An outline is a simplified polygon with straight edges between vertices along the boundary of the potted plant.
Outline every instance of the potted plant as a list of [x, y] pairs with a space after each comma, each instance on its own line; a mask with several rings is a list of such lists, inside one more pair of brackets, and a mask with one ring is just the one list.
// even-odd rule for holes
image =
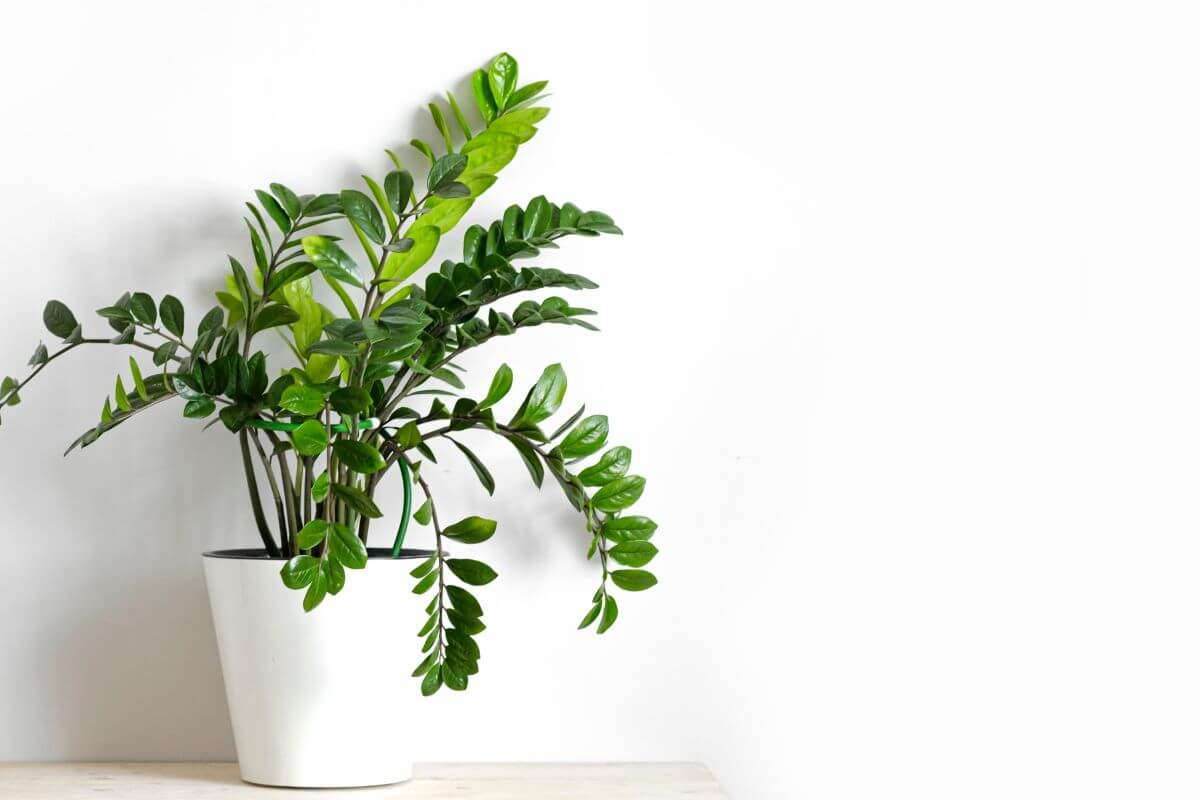
[[[608, 215], [540, 197], [508, 208], [501, 219], [467, 227], [461, 236], [461, 255], [414, 279], [549, 112], [538, 104], [546, 81], [518, 85], [518, 62], [503, 53], [472, 76], [473, 97], [483, 123], [472, 125], [454, 95], [428, 107], [441, 141], [411, 140], [425, 172], [420, 178], [389, 150], [393, 170], [338, 193], [300, 194], [277, 182], [247, 203], [248, 258], [233, 258], [217, 303], [190, 332], [180, 300], [130, 292], [98, 311], [116, 335], [86, 334], [70, 308], [54, 299], [44, 307], [44, 324], [63, 343], [53, 351], [39, 343], [26, 379], [5, 378], [0, 386], [0, 405], [16, 406], [25, 388], [49, 363], [86, 344], [138, 349], [102, 409], [99, 422], [67, 448], [86, 447], [151, 407], [178, 400], [188, 421], [228, 430], [237, 442], [258, 541], [254, 547], [204, 553], [204, 563], [242, 775], [250, 782], [287, 786], [353, 786], [403, 781], [411, 772], [411, 751], [395, 738], [412, 706], [394, 683], [414, 660], [421, 693], [466, 689], [479, 664], [483, 609], [474, 591], [497, 577], [484, 561], [448, 551], [482, 544], [496, 532], [496, 522], [477, 515], [453, 522], [442, 519], [421, 464], [447, 456], [460, 457], [491, 495], [496, 485], [488, 468], [460, 438], [462, 431], [487, 431], [510, 442], [538, 488], [548, 474], [580, 516], [581, 545], [597, 565], [597, 585], [580, 627], [606, 632], [618, 618], [613, 588], [639, 592], [657, 583], [644, 567], [655, 555], [653, 520], [626, 512], [642, 495], [645, 479], [630, 473], [630, 449], [608, 445], [608, 419], [579, 411], [556, 424], [568, 383], [560, 365], [548, 366], [508, 414], [500, 412], [515, 381], [510, 367], [500, 364], [482, 397], [467, 396], [457, 356], [496, 339], [549, 323], [595, 329], [586, 319], [592, 312], [555, 295], [522, 298], [529, 291], [594, 289], [591, 279], [552, 268], [519, 265], [570, 238], [622, 233]], [[398, 472], [404, 507], [395, 535], [386, 547], [370, 547], [384, 477]], [[397, 636], [396, 610], [408, 591], [429, 598], [425, 617], [412, 624], [420, 639]], [[275, 367], [257, 346], [266, 334], [286, 342], [289, 364]], [[408, 549], [410, 522], [429, 529], [427, 549]], [[331, 290], [332, 308], [322, 303], [313, 289], [321, 281]]]

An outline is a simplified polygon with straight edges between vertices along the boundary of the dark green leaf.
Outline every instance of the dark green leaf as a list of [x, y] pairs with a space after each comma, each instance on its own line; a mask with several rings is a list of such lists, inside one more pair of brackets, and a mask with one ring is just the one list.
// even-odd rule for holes
[[215, 403], [209, 396], [202, 396], [187, 401], [184, 407], [184, 416], [188, 418], [200, 419], [208, 416], [215, 411]]
[[475, 516], [471, 516], [449, 526], [443, 531], [443, 535], [461, 543], [470, 544], [482, 543], [492, 537], [496, 529], [497, 523], [492, 520]]
[[392, 171], [385, 177], [384, 186], [385, 194], [392, 209], [397, 214], [402, 213], [411, 198], [414, 183], [412, 175], [406, 171]]
[[73, 314], [67, 306], [58, 300], [51, 300], [46, 304], [43, 314], [43, 321], [47, 329], [54, 335], [64, 339], [70, 336], [78, 324]]
[[290, 325], [300, 320], [300, 314], [288, 306], [282, 303], [275, 303], [266, 306], [259, 310], [255, 317], [253, 329], [257, 332], [282, 325]]
[[436, 582], [439, 575], [435, 572], [431, 572], [423, 576], [414, 587], [412, 592], [419, 595], [427, 592]]
[[450, 153], [436, 160], [430, 169], [427, 178], [427, 187], [430, 192], [435, 192], [440, 188], [454, 181], [466, 168], [468, 161], [467, 156], [457, 153]]
[[[409, 572], [413, 578], [421, 578], [428, 574], [433, 570], [437, 563], [437, 556], [431, 556]], [[425, 635], [426, 631], [419, 635]]]
[[152, 326], [157, 322], [157, 310], [153, 298], [148, 294], [142, 292], [138, 292], [131, 295], [130, 307], [130, 311], [137, 320], [145, 325]]
[[458, 578], [471, 585], [484, 585], [489, 583], [497, 577], [497, 573], [483, 562], [471, 559], [452, 558], [446, 560], [446, 564]]
[[171, 295], [166, 295], [160, 303], [159, 310], [163, 325], [168, 331], [178, 337], [183, 337], [185, 316], [183, 305], [177, 298]]
[[635, 475], [629, 475], [616, 479], [605, 485], [596, 492], [592, 499], [592, 504], [597, 510], [612, 513], [620, 511], [634, 504], [640, 497], [644, 489], [645, 479]]
[[307, 276], [316, 271], [315, 265], [306, 261], [294, 262], [276, 270], [272, 274], [265, 293], [269, 296], [273, 295], [281, 288], [294, 281]]
[[343, 387], [334, 391], [330, 396], [330, 404], [332, 408], [342, 414], [365, 414], [370, 408], [372, 403], [370, 394], [366, 390], [356, 387]]
[[385, 468], [387, 465], [379, 451], [371, 445], [364, 442], [348, 439], [337, 439], [333, 445], [333, 450], [339, 461], [354, 471], [363, 474], [371, 474]]
[[369, 518], [378, 518], [382, 516], [382, 512], [368, 495], [359, 489], [334, 482], [331, 486], [332, 491], [352, 509]]
[[544, 468], [539, 456], [530, 443], [518, 435], [506, 436], [517, 450], [535, 485], [540, 488], [544, 479]]
[[483, 616], [483, 610], [475, 597], [467, 590], [458, 586], [450, 585], [446, 587], [446, 592], [451, 602], [456, 609], [465, 614], [476, 618]]
[[377, 244], [382, 244], [386, 237], [386, 232], [382, 218], [379, 211], [369, 197], [365, 194], [356, 190], [342, 190], [340, 195], [343, 211], [346, 217], [356, 224], [370, 240]]
[[614, 570], [610, 575], [615, 585], [627, 591], [643, 591], [657, 584], [657, 580], [655, 576], [647, 571], [635, 569]]
[[260, 190], [255, 190], [255, 194], [260, 204], [280, 229], [285, 234], [290, 230], [291, 222], [289, 216], [274, 197]]
[[288, 215], [293, 219], [299, 218], [301, 211], [301, 204], [300, 200], [292, 190], [285, 186], [279, 183], [271, 183], [269, 187], [272, 193], [279, 202]]
[[464, 454], [481, 483], [490, 495], [494, 494], [495, 486], [495, 481], [489, 470], [471, 450], [457, 441], [447, 436], [447, 438]]

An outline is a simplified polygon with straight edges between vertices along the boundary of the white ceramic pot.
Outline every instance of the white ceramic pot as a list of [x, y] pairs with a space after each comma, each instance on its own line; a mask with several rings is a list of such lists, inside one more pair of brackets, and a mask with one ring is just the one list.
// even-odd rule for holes
[[278, 575], [284, 560], [264, 557], [262, 549], [206, 552], [203, 561], [241, 774], [246, 782], [285, 787], [351, 787], [395, 783], [411, 778], [412, 753], [408, 739], [421, 696], [407, 678], [416, 660], [408, 623], [402, 616], [411, 596], [413, 559], [430, 555], [424, 551], [405, 551], [406, 558], [392, 559], [387, 550], [373, 549], [366, 569], [350, 571], [343, 592], [327, 598], [309, 614], [302, 610], [302, 592], [286, 589]]

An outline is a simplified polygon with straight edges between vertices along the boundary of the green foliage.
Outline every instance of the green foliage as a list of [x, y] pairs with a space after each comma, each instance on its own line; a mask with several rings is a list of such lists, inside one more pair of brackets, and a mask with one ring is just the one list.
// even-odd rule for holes
[[[237, 440], [255, 524], [267, 555], [281, 559], [280, 582], [301, 594], [307, 612], [344, 590], [348, 570], [366, 569], [372, 522], [383, 515], [376, 499], [393, 466], [399, 463], [425, 496], [411, 517], [432, 540], [433, 554], [411, 569], [414, 593], [430, 598], [420, 631], [422, 658], [415, 671], [424, 694], [465, 689], [478, 670], [484, 610], [473, 592], [497, 579], [497, 570], [481, 559], [445, 549], [481, 546], [496, 535], [497, 522], [475, 515], [443, 527], [421, 464], [457, 450], [489, 496], [502, 488], [475, 449], [474, 436], [498, 436], [510, 443], [537, 488], [550, 477], [580, 516], [581, 547], [598, 566], [600, 582], [581, 625], [605, 633], [619, 618], [613, 590], [644, 591], [658, 581], [645, 567], [657, 556], [654, 521], [628, 512], [643, 495], [646, 480], [630, 473], [630, 448], [609, 445], [610, 423], [604, 414], [562, 413], [569, 382], [561, 364], [552, 364], [514, 396], [514, 371], [501, 363], [478, 401], [466, 388], [474, 383], [457, 361], [462, 354], [500, 337], [552, 323], [594, 332], [590, 311], [553, 294], [596, 289], [591, 278], [532, 263], [567, 239], [622, 234], [610, 215], [541, 197], [507, 207], [499, 219], [467, 226], [452, 251], [462, 255], [427, 269], [430, 259], [546, 119], [549, 109], [537, 105], [547, 82], [520, 83], [517, 60], [503, 52], [471, 76], [473, 108], [451, 95], [428, 106], [437, 141], [413, 140], [415, 168], [388, 150], [389, 167], [355, 186], [318, 194], [299, 193], [279, 182], [254, 191], [246, 207], [244, 246], [229, 259], [216, 306], [204, 312], [189, 335], [184, 304], [176, 296], [127, 291], [97, 311], [104, 335], [88, 337], [69, 307], [54, 299], [42, 311], [45, 327], [60, 345], [37, 344], [26, 380], [6, 376], [0, 383], [0, 406], [16, 406], [28, 381], [58, 357], [85, 344], [129, 347], [149, 352], [153, 369], [131, 357], [101, 405], [99, 421], [68, 449], [89, 446], [132, 417], [156, 405], [178, 400], [183, 417], [227, 429]], [[268, 365], [263, 336], [286, 346], [287, 363]], [[333, 298], [333, 308], [322, 303], [318, 289]], [[416, 505], [406, 488], [405, 509]]]

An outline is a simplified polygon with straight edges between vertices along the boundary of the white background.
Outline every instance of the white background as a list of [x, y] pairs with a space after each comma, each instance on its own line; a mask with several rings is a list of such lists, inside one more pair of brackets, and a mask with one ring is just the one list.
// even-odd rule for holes
[[[243, 252], [239, 202], [273, 179], [307, 192], [334, 189], [386, 168], [381, 149], [432, 132], [422, 105], [503, 48], [519, 57], [523, 79], [551, 78], [553, 114], [470, 217], [484, 221], [538, 193], [611, 212], [627, 236], [569, 243], [548, 262], [599, 279], [600, 336], [562, 328], [534, 331], [475, 354], [472, 387], [480, 391], [501, 359], [528, 385], [546, 363], [562, 360], [572, 381], [568, 399], [611, 415], [614, 441], [633, 445], [636, 470], [650, 479], [641, 508], [660, 522], [659, 589], [623, 599], [621, 621], [604, 639], [574, 631], [596, 578], [556, 491], [534, 492], [509, 448], [479, 445], [501, 483], [490, 502], [452, 453], [431, 473], [453, 514], [484, 513], [502, 522], [488, 557], [503, 574], [485, 596], [484, 670], [467, 693], [413, 703], [423, 760], [704, 760], [735, 798], [1196, 797], [1200, 727], [1197, 556], [1200, 145], [1198, 21], [1187, 3], [764, 3], [697, 4], [87, 3], [17, 4], [6, 9], [0, 161], [4, 267], [2, 364], [17, 375], [39, 339], [43, 301], [57, 296], [83, 314], [130, 290], [180, 294], [196, 322], [221, 279], [225, 251]], [[1, 430], [0, 759], [214, 759], [234, 756], [198, 555], [205, 548], [256, 544], [233, 441], [163, 408], [63, 461], [61, 449], [93, 421], [125, 358], [114, 349], [71, 354], [30, 387]], [[421, 621], [415, 600], [386, 635], [413, 636]]]

